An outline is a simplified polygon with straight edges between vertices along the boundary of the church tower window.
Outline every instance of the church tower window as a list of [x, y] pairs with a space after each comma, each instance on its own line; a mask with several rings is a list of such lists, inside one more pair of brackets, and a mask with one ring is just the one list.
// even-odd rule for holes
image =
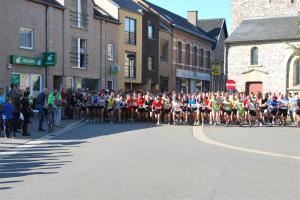
[[258, 65], [258, 48], [257, 47], [253, 47], [251, 50], [251, 65]]

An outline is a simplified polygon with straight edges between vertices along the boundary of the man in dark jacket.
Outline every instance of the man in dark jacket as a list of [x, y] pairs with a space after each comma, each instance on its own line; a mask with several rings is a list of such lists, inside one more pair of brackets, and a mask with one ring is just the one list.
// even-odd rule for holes
[[39, 126], [38, 130], [40, 131], [44, 131], [46, 130], [42, 128], [43, 126], [44, 119], [45, 113], [45, 105], [47, 102], [48, 89], [46, 88], [40, 93], [39, 94], [37, 99], [37, 103], [36, 107], [39, 111]]

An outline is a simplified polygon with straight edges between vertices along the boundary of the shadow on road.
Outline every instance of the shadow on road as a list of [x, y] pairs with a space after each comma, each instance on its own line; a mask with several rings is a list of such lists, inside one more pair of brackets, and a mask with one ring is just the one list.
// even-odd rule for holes
[[72, 162], [67, 159], [73, 155], [70, 152], [70, 148], [80, 147], [80, 143], [81, 144], [86, 142], [73, 142], [64, 141], [60, 142], [53, 142], [49, 141], [48, 143], [43, 143], [33, 147], [28, 148], [24, 148], [20, 153], [13, 155], [9, 155], [0, 159], [0, 190], [4, 190], [11, 189], [15, 183], [23, 182], [22, 177], [26, 176], [37, 175], [46, 175], [58, 173], [57, 170], [58, 169], [70, 162]]
[[57, 140], [85, 140], [91, 138], [99, 137], [104, 136], [115, 134], [127, 134], [133, 131], [137, 133], [141, 130], [157, 127], [154, 123], [134, 123], [114, 124], [110, 124], [104, 123], [106, 124], [85, 124], [73, 130], [66, 134], [64, 134], [55, 138]]

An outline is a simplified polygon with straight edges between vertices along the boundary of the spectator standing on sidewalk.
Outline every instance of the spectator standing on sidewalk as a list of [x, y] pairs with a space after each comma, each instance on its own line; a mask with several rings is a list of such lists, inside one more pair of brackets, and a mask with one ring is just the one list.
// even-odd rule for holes
[[45, 87], [41, 93], [40, 92], [38, 96], [36, 108], [39, 110], [39, 126], [38, 130], [41, 131], [45, 131], [45, 129], [43, 129], [43, 125], [45, 114], [45, 109], [47, 105], [47, 101], [48, 89], [46, 88]]
[[2, 118], [5, 122], [5, 127], [6, 125], [5, 132], [5, 137], [9, 137], [8, 138], [11, 136], [13, 138], [17, 137], [16, 136], [14, 128], [13, 130], [14, 114], [14, 107], [12, 103], [10, 98], [6, 98], [6, 102], [3, 105], [3, 109]]
[[6, 97], [4, 93], [4, 88], [0, 88], [0, 131], [1, 133], [2, 125], [2, 116], [3, 106], [5, 103]]
[[11, 84], [11, 90], [7, 93], [7, 97], [9, 97], [11, 102], [12, 103], [14, 107], [13, 116], [13, 123], [12, 127], [15, 133], [17, 133], [20, 125], [20, 121], [21, 105], [21, 96], [22, 96], [19, 90], [18, 91], [18, 86], [15, 84]]
[[54, 125], [58, 127], [60, 127], [61, 123], [61, 119], [62, 103], [62, 99], [61, 92], [58, 91], [57, 88], [54, 88], [52, 93], [49, 94], [48, 99], [48, 105], [53, 105], [54, 111]]
[[23, 125], [22, 130], [23, 128], [22, 136], [30, 136], [30, 134], [28, 132], [28, 125], [30, 118], [32, 112], [31, 112], [29, 96], [30, 94], [30, 92], [26, 90], [25, 92], [24, 90], [23, 97], [21, 99], [21, 107], [22, 105], [21, 111], [24, 117]]

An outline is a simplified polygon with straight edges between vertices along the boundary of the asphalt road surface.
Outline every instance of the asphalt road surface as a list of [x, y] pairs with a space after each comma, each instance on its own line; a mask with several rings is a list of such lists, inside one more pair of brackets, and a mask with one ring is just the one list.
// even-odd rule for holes
[[[103, 200], [136, 200], [158, 199], [167, 200], [191, 200], [195, 199], [204, 200], [255, 200], [260, 199], [269, 200], [300, 200], [300, 130], [295, 128], [195, 128], [188, 126], [157, 126], [150, 124], [127, 124], [103, 125], [85, 124], [49, 139], [35, 141], [14, 149], [9, 154], [0, 155], [0, 200], [7, 200]], [[195, 139], [195, 134], [202, 134], [202, 138]]]

